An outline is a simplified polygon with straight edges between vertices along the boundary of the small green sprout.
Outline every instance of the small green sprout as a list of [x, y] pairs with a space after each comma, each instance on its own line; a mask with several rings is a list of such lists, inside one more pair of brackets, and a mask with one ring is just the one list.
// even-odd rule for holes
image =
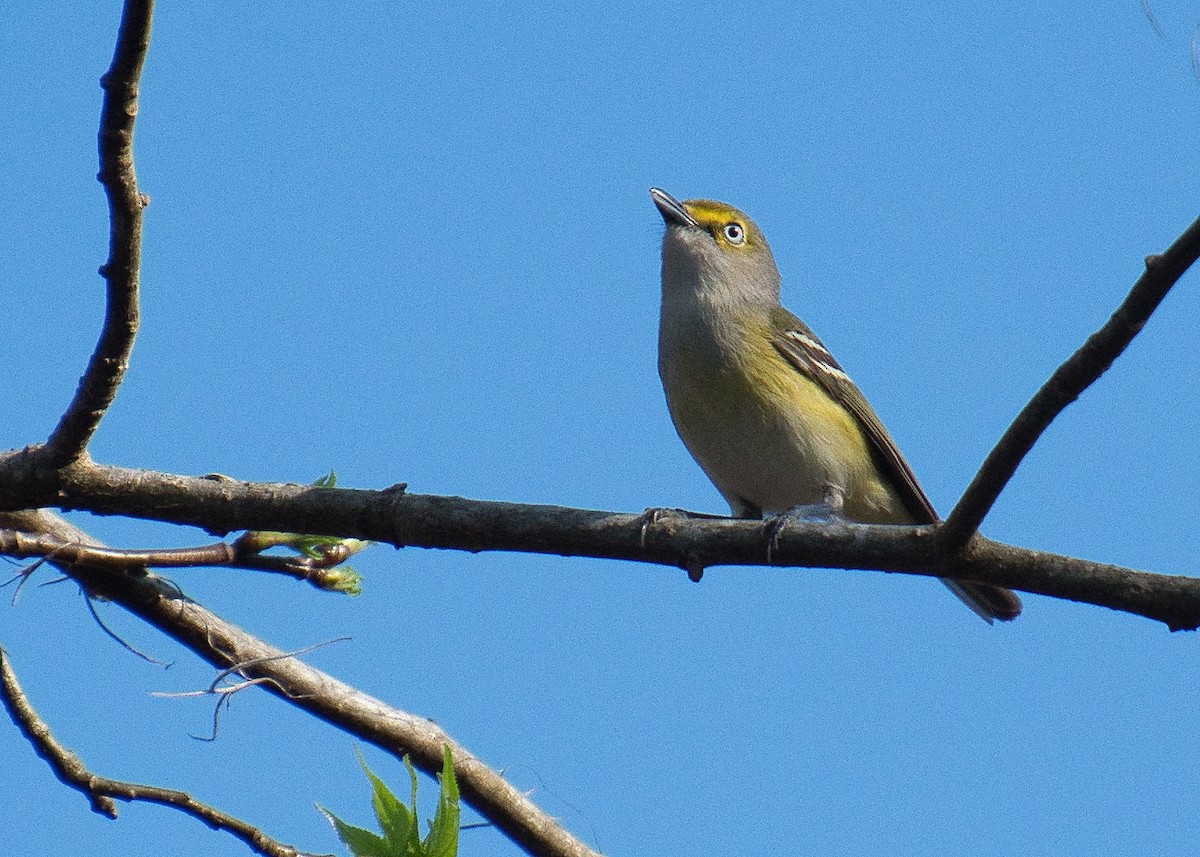
[[440, 778], [441, 789], [434, 817], [429, 823], [429, 831], [423, 840], [420, 835], [416, 803], [418, 782], [416, 771], [407, 755], [403, 758], [411, 780], [411, 807], [404, 804], [369, 768], [360, 753], [360, 763], [372, 785], [373, 792], [372, 803], [381, 834], [345, 823], [330, 811], [318, 806], [318, 810], [330, 821], [339, 837], [355, 857], [457, 857], [460, 822], [459, 794], [450, 749], [447, 745], [444, 749], [443, 769]]

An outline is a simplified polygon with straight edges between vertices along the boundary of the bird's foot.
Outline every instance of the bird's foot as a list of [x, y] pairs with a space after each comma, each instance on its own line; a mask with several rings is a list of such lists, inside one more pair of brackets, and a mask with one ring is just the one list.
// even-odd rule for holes
[[645, 509], [641, 516], [641, 526], [639, 536], [639, 546], [644, 549], [646, 545], [647, 536], [651, 527], [662, 522], [664, 523], [672, 519], [685, 519], [691, 516], [686, 510], [671, 508], [655, 507]]
[[[646, 509], [641, 516], [642, 521], [639, 537], [640, 548], [645, 548], [649, 531], [655, 525], [668, 525], [673, 520], [718, 519], [722, 516], [693, 512], [685, 509], [656, 507]], [[682, 566], [686, 571], [690, 580], [694, 582], [700, 582], [706, 567], [697, 557], [688, 556]]]
[[657, 524], [667, 524], [672, 520], [721, 520], [724, 516], [695, 512], [680, 508], [652, 507], [645, 510], [641, 516], [640, 545], [643, 549], [646, 545], [646, 540], [650, 528]]
[[813, 504], [799, 504], [764, 520], [764, 533], [770, 537], [767, 544], [767, 564], [773, 564], [774, 555], [778, 548], [779, 541], [784, 531], [792, 523], [824, 523], [828, 524], [846, 521], [842, 513], [840, 504], [822, 502]]

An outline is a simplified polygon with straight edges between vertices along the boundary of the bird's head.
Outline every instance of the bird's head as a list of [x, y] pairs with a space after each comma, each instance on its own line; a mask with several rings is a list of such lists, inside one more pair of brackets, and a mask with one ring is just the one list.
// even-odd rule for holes
[[682, 201], [657, 188], [651, 188], [650, 194], [666, 225], [663, 243], [663, 278], [664, 296], [689, 293], [722, 301], [747, 301], [774, 305], [778, 303], [780, 277], [770, 248], [761, 230], [745, 213], [725, 203], [702, 199]]

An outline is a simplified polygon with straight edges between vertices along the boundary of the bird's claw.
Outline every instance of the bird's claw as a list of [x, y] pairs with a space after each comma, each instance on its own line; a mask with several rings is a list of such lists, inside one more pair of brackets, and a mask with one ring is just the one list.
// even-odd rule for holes
[[[639, 540], [640, 548], [645, 549], [650, 527], [671, 519], [680, 520], [701, 518], [708, 519], [718, 517], [701, 513], [695, 513], [684, 509], [655, 507], [646, 509], [642, 514]], [[706, 566], [699, 558], [689, 555], [681, 566], [687, 573], [689, 579], [693, 582], [700, 582]]]
[[686, 518], [692, 515], [685, 510], [672, 508], [654, 507], [645, 510], [641, 516], [641, 524], [639, 536], [639, 547], [645, 549], [648, 534], [651, 527], [670, 518]]
[[773, 558], [778, 546], [779, 540], [787, 526], [792, 523], [833, 523], [845, 520], [839, 507], [835, 504], [823, 502], [812, 504], [800, 504], [792, 507], [765, 520], [764, 525], [765, 532], [769, 537], [766, 553], [768, 565], [773, 564]]

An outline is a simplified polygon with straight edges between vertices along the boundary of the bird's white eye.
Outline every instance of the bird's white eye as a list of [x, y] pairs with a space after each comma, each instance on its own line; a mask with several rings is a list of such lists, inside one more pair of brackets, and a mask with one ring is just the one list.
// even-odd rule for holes
[[741, 224], [734, 222], [729, 222], [724, 226], [723, 231], [725, 238], [732, 244], [738, 245], [744, 242], [745, 236], [744, 229]]

